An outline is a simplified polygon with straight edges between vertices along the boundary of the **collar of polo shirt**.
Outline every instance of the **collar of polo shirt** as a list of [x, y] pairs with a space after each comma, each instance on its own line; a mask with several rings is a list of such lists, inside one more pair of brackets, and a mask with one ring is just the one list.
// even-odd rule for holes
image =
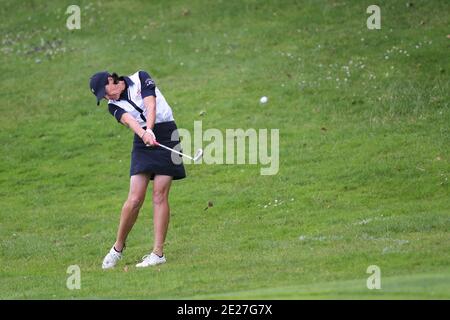
[[131, 86], [135, 84], [134, 83], [130, 78], [125, 76], [124, 79], [125, 83], [126, 81], [127, 86]]

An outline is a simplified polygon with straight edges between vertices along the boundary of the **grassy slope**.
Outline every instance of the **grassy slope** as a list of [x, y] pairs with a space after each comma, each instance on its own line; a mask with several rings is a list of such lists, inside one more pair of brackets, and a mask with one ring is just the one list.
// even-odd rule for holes
[[[274, 298], [421, 298], [450, 298], [449, 243], [449, 75], [448, 2], [416, 0], [411, 8], [402, 1], [382, 1], [382, 30], [370, 31], [365, 27], [367, 1], [200, 2], [163, 4], [143, 1], [125, 5], [123, 1], [82, 1], [82, 30], [69, 32], [65, 27], [65, 9], [71, 2], [6, 1], [1, 7], [1, 64], [0, 172], [2, 205], [0, 211], [1, 265], [0, 298], [170, 298], [203, 297]], [[150, 71], [173, 108], [179, 126], [192, 130], [194, 120], [203, 120], [203, 128], [280, 128], [280, 170], [277, 176], [259, 176], [259, 166], [187, 166], [189, 178], [174, 184], [171, 196], [172, 218], [166, 248], [169, 263], [159, 268], [138, 271], [132, 266], [151, 247], [151, 202], [147, 202], [130, 237], [125, 259], [115, 271], [104, 272], [98, 267], [114, 239], [119, 211], [127, 193], [131, 134], [116, 124], [103, 108], [96, 108], [87, 84], [91, 73], [105, 69], [125, 74], [141, 69]], [[386, 280], [381, 291], [375, 292], [365, 289], [366, 269], [371, 264], [379, 265]], [[82, 269], [82, 291], [66, 290], [66, 267], [77, 263]], [[263, 107], [257, 103], [260, 96], [269, 95], [269, 103]], [[203, 211], [208, 199], [214, 202], [214, 207]], [[283, 203], [274, 207], [275, 199]]]

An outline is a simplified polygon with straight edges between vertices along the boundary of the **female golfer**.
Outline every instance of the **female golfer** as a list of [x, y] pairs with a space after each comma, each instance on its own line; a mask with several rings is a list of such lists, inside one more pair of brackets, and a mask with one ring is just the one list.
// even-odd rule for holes
[[102, 269], [113, 268], [121, 258], [127, 236], [131, 230], [137, 218], [140, 209], [144, 201], [149, 181], [153, 180], [154, 239], [154, 244], [152, 252], [142, 258], [142, 262], [138, 263], [135, 267], [146, 267], [164, 263], [166, 259], [163, 252], [164, 243], [168, 227], [170, 214], [168, 199], [172, 180], [185, 178], [185, 171], [181, 160], [174, 157], [171, 152], [156, 146], [155, 141], [159, 142], [173, 148], [179, 143], [176, 125], [172, 114], [172, 110], [148, 73], [144, 71], [139, 71], [127, 77], [107, 72], [99, 72], [90, 77], [90, 89], [96, 97], [98, 106], [103, 98], [109, 100], [108, 104], [109, 112], [121, 123], [135, 132], [131, 156], [130, 179], [130, 188], [128, 197], [122, 208], [116, 241], [102, 262]]

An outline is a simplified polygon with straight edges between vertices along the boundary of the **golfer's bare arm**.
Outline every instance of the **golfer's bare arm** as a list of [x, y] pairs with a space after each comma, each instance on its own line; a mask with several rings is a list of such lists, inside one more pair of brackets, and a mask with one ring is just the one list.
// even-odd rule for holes
[[124, 125], [128, 127], [132, 130], [140, 137], [144, 134], [145, 131], [134, 118], [135, 117], [132, 116], [128, 113], [123, 113], [123, 114], [121, 117], [120, 122]]
[[[147, 110], [147, 128], [153, 129], [155, 121], [156, 115], [156, 100], [154, 96], [149, 96], [144, 98], [144, 104]], [[131, 129], [140, 137], [144, 136], [145, 131], [133, 117], [129, 113], [124, 113], [121, 117], [120, 122]]]
[[153, 130], [155, 122], [156, 116], [156, 100], [155, 96], [148, 96], [143, 99], [145, 108], [146, 108], [147, 112], [147, 118], [146, 116], [147, 122], [147, 128], [149, 128]]

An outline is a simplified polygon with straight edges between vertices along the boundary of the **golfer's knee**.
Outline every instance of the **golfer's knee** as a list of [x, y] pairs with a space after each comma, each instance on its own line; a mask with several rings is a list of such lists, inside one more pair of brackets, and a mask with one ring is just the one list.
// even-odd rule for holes
[[139, 196], [129, 196], [126, 203], [130, 208], [135, 209], [140, 209], [144, 201], [144, 198]]
[[153, 191], [153, 204], [155, 205], [159, 205], [164, 203], [167, 202], [167, 192], [158, 190], [154, 190], [156, 191]]

